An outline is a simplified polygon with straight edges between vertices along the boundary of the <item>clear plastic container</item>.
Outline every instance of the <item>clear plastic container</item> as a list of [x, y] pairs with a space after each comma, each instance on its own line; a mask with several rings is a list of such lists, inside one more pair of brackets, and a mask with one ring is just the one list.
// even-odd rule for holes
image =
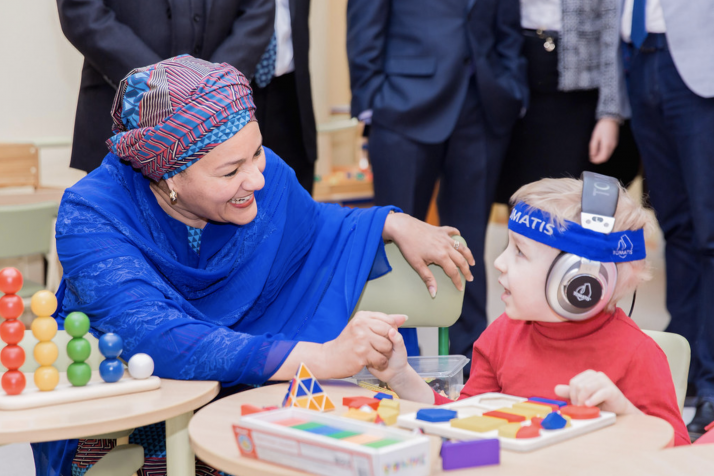
[[[447, 356], [424, 356], [408, 357], [408, 362], [416, 371], [436, 392], [454, 400], [457, 399], [464, 384], [463, 379], [463, 368], [470, 360], [463, 355], [449, 355]], [[377, 385], [388, 388], [383, 382], [381, 382], [365, 368], [361, 372], [348, 379], [358, 384], [363, 382], [372, 385]]]

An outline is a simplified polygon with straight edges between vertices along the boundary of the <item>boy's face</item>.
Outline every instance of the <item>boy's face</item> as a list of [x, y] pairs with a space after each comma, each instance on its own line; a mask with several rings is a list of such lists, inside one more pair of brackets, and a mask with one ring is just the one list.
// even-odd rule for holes
[[547, 274], [553, 261], [558, 255], [560, 251], [508, 230], [509, 241], [508, 246], [500, 256], [495, 260], [494, 265], [501, 274], [498, 281], [506, 289], [501, 298], [506, 304], [506, 313], [509, 318], [519, 320], [554, 322], [561, 322], [565, 320], [556, 314], [548, 305], [545, 294], [545, 289]]

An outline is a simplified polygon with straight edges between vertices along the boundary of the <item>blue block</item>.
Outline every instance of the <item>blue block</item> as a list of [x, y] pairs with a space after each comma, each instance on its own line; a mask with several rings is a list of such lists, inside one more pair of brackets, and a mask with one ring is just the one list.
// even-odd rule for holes
[[563, 401], [548, 399], [543, 398], [539, 397], [530, 397], [529, 400], [535, 402], [539, 402], [558, 405], [560, 407], [566, 406], [567, 402]]
[[551, 412], [541, 422], [541, 426], [543, 429], [552, 430], [561, 429], [565, 427], [567, 423], [567, 420], [559, 414], [555, 412]]
[[458, 414], [456, 411], [444, 409], [422, 409], [417, 412], [416, 419], [431, 422], [447, 422], [453, 419], [457, 418]]
[[443, 470], [449, 470], [489, 465], [500, 464], [500, 443], [498, 438], [493, 439], [487, 439], [453, 442], [455, 441], [446, 441], [442, 443], [441, 453]]
[[318, 427], [312, 428], [304, 430], [305, 431], [316, 434], [324, 435], [328, 435], [336, 433], [343, 431], [343, 430], [328, 426], [320, 426]]
[[391, 395], [379, 392], [380, 393], [376, 393], [376, 394], [373, 398], [380, 400], [385, 399], [393, 399], [393, 396]]

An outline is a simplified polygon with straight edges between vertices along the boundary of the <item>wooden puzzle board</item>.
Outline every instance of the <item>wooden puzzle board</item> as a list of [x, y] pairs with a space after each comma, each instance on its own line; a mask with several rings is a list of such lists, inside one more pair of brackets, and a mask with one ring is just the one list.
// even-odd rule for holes
[[159, 377], [154, 376], [141, 380], [133, 379], [126, 371], [123, 378], [117, 382], [111, 383], [104, 382], [99, 375], [99, 371], [93, 371], [91, 381], [85, 387], [73, 387], [67, 380], [66, 372], [60, 372], [60, 382], [53, 391], [45, 392], [40, 392], [34, 384], [33, 373], [25, 373], [26, 386], [21, 394], [9, 396], [0, 388], [0, 410], [4, 411], [11, 410], [20, 410], [101, 398], [140, 392], [156, 389], [162, 385]]
[[[416, 412], [400, 416], [397, 421], [398, 425], [407, 428], [419, 428], [428, 433], [448, 438], [463, 440], [499, 438], [502, 449], [520, 452], [532, 451], [559, 442], [614, 424], [617, 418], [614, 413], [601, 411], [599, 418], [588, 420], [571, 420], [571, 427], [555, 430], [542, 430], [539, 437], [527, 439], [521, 439], [498, 437], [498, 429], [482, 433], [451, 427], [450, 422], [434, 423], [416, 419]], [[458, 411], [458, 418], [464, 418], [477, 415], [504, 407], [508, 407], [517, 402], [524, 402], [528, 399], [499, 393], [486, 393], [438, 407]]]

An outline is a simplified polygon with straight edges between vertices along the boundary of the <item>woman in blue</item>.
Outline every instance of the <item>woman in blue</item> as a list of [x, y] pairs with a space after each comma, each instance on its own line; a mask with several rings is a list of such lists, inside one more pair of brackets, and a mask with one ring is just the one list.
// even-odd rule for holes
[[[68, 313], [79, 310], [90, 316], [92, 334], [117, 333], [124, 339], [124, 358], [143, 351], [154, 358], [156, 376], [177, 379], [219, 380], [224, 388], [290, 379], [302, 361], [320, 378], [350, 377], [365, 365], [385, 368], [392, 346], [386, 334], [403, 323], [405, 317], [363, 312], [348, 322], [366, 281], [388, 271], [382, 243], [392, 239], [434, 292], [436, 283], [426, 264], [439, 263], [460, 288], [459, 270], [470, 280], [471, 251], [454, 245], [455, 228], [436, 228], [388, 208], [354, 209], [316, 203], [298, 183], [292, 170], [270, 150], [263, 147], [247, 79], [228, 64], [213, 64], [185, 55], [132, 71], [120, 84], [113, 108], [114, 135], [108, 142], [111, 152], [100, 167], [64, 193], [57, 222], [57, 246], [64, 273], [58, 296], [60, 325]], [[78, 447], [75, 441], [34, 445], [37, 474], [71, 474], [70, 465]], [[75, 464], [74, 474], [85, 472]], [[141, 439], [141, 428], [133, 436]]]

